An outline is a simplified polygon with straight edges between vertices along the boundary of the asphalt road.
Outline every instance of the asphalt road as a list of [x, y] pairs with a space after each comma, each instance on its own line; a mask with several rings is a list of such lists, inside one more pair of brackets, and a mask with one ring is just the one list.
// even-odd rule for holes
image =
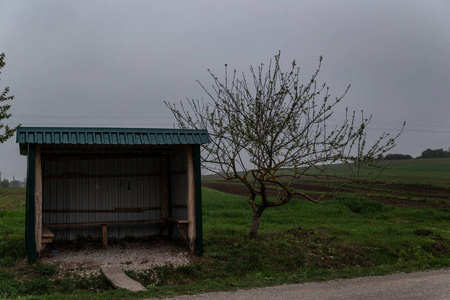
[[368, 300], [373, 299], [379, 300], [392, 299], [399, 300], [403, 299], [412, 300], [450, 300], [450, 270], [443, 270], [429, 271], [405, 274], [398, 274], [383, 276], [365, 277], [342, 280], [279, 286], [246, 290], [239, 290], [235, 292], [225, 292], [209, 293], [198, 295], [185, 295], [170, 299], [191, 299], [208, 300], [243, 299], [247, 300], [260, 299], [269, 300], [278, 299], [332, 300], [341, 300], [361, 299]]

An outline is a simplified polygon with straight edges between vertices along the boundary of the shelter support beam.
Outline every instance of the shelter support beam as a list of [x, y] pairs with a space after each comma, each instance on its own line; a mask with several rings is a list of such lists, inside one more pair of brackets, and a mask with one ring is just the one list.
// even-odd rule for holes
[[[169, 190], [170, 192], [169, 181], [170, 183], [169, 176], [169, 158], [166, 154], [161, 157], [160, 169], [161, 167], [161, 219], [165, 220], [165, 219], [169, 217], [170, 211], [170, 195]], [[165, 236], [169, 236], [169, 227], [163, 222], [162, 235]]]
[[193, 149], [192, 145], [186, 145], [186, 159], [187, 181], [187, 214], [189, 223], [188, 226], [188, 233], [189, 241], [188, 245], [191, 253], [195, 253], [196, 247], [196, 225], [195, 202], [195, 180], [194, 157]]
[[193, 145], [194, 166], [195, 180], [195, 205], [196, 227], [196, 255], [201, 256], [203, 255], [203, 239], [202, 204], [201, 181], [201, 154], [200, 145]]
[[35, 154], [36, 144], [28, 144], [28, 148], [27, 151], [28, 155], [27, 160], [27, 178], [26, 201], [26, 205], [25, 238], [27, 255], [29, 264], [35, 263], [37, 258], [36, 246], [35, 217], [35, 173]]
[[35, 230], [36, 252], [38, 253], [43, 250], [42, 241], [42, 175], [41, 152], [41, 146], [37, 143], [35, 151]]
[[102, 244], [105, 248], [108, 244], [108, 237], [107, 228], [107, 224], [102, 224], [101, 227], [102, 243]]

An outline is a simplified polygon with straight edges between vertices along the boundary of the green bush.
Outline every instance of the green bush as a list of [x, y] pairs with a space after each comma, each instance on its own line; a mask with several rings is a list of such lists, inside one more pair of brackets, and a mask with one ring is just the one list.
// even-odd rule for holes
[[48, 279], [35, 279], [33, 280], [28, 282], [24, 282], [23, 284], [25, 289], [24, 294], [39, 295], [46, 294], [50, 293], [51, 283]]
[[12, 267], [16, 265], [16, 259], [10, 256], [6, 256], [2, 258], [0, 258], [0, 266], [3, 267]]
[[382, 213], [390, 210], [393, 208], [383, 204], [363, 197], [341, 196], [343, 197], [338, 197], [330, 202], [328, 203], [340, 205], [347, 207], [351, 211], [355, 213], [362, 214], [369, 214]]
[[12, 280], [14, 276], [13, 275], [10, 271], [6, 270], [4, 270], [0, 269], [0, 282], [3, 282], [8, 280]]
[[56, 265], [48, 264], [44, 264], [38, 263], [34, 268], [34, 272], [41, 275], [48, 276], [53, 275], [55, 274], [57, 270], [57, 266]]
[[13, 259], [24, 258], [26, 255], [25, 247], [25, 243], [24, 239], [8, 239], [4, 240], [0, 240], [0, 259], [2, 259], [8, 257], [15, 258]]
[[4, 270], [0, 269], [0, 296], [6, 298], [10, 298], [22, 293], [24, 289], [22, 285], [18, 282], [14, 280], [14, 274], [8, 270]]

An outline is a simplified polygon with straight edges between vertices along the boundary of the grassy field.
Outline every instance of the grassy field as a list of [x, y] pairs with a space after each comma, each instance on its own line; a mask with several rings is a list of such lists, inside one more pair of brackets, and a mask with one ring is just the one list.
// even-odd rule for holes
[[[450, 158], [437, 158], [433, 159], [413, 159], [407, 160], [381, 161], [379, 165], [383, 170], [376, 168], [367, 168], [362, 170], [361, 177], [371, 179], [377, 178], [382, 181], [387, 182], [395, 182], [417, 184], [427, 184], [450, 187]], [[347, 165], [337, 164], [329, 168], [330, 173], [342, 176], [352, 176], [352, 173]], [[205, 181], [217, 180], [221, 178], [216, 175], [205, 176]]]
[[24, 209], [25, 207], [25, 192], [26, 192], [25, 188], [3, 188], [1, 189], [0, 190], [0, 211], [7, 210]]
[[[450, 184], [450, 158], [438, 158], [434, 159], [415, 159], [391, 161], [382, 161], [380, 164], [384, 169], [379, 177], [379, 170], [372, 168], [365, 169], [362, 173], [362, 177], [371, 178], [378, 178], [381, 180], [389, 182], [395, 181], [404, 183], [427, 184], [449, 186]], [[330, 169], [336, 174], [350, 176], [349, 168], [344, 165], [335, 165]]]
[[[294, 201], [280, 208], [268, 209], [262, 217], [259, 237], [255, 239], [247, 238], [252, 213], [245, 196], [234, 195], [203, 187], [203, 220], [205, 256], [193, 259], [191, 265], [175, 269], [171, 266], [159, 267], [140, 273], [127, 273], [149, 288], [148, 292], [135, 294], [120, 290], [112, 290], [103, 276], [87, 278], [70, 277], [59, 279], [57, 266], [39, 264], [32, 266], [25, 264], [24, 241], [24, 189], [0, 189], [0, 298], [17, 297], [28, 299], [105, 299], [159, 297], [178, 294], [191, 294], [204, 292], [333, 279], [450, 267], [450, 209], [429, 207], [415, 208], [404, 208], [387, 205], [362, 197], [363, 193], [342, 193], [336, 199], [315, 204], [305, 201]], [[391, 163], [386, 179], [395, 178], [409, 185], [420, 177], [411, 173], [422, 171], [425, 165], [429, 166], [427, 185], [443, 186], [450, 183], [436, 180], [447, 176], [448, 168], [432, 170], [435, 163], [428, 160], [413, 160], [410, 166], [404, 161]], [[389, 187], [383, 186], [383, 193], [389, 193]]]

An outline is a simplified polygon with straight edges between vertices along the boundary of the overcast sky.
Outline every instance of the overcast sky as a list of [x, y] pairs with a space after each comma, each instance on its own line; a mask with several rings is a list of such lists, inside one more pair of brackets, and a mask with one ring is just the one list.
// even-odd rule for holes
[[[33, 1], [0, 0], [0, 52], [6, 53], [6, 66], [2, 69], [0, 91], [7, 85], [16, 98], [11, 103], [13, 117], [5, 122], [12, 125], [19, 123], [25, 126], [142, 127], [173, 127], [174, 119], [162, 101], [176, 102], [185, 99], [206, 97], [196, 80], [207, 85], [211, 84], [207, 69], [222, 77], [225, 64], [240, 71], [247, 71], [250, 65], [266, 64], [280, 49], [284, 66], [296, 59], [306, 79], [317, 67], [320, 54], [324, 59], [319, 81], [327, 83], [336, 97], [351, 83], [351, 88], [340, 109], [363, 110], [374, 117], [369, 133], [377, 136], [385, 132], [397, 133], [403, 121], [408, 123], [393, 152], [417, 156], [427, 148], [449, 148], [450, 141], [450, 0], [330, 1], [285, 1], [281, 0], [225, 1]], [[23, 179], [26, 175], [26, 158], [21, 156], [14, 137], [0, 146], [0, 170], [3, 178]]]

